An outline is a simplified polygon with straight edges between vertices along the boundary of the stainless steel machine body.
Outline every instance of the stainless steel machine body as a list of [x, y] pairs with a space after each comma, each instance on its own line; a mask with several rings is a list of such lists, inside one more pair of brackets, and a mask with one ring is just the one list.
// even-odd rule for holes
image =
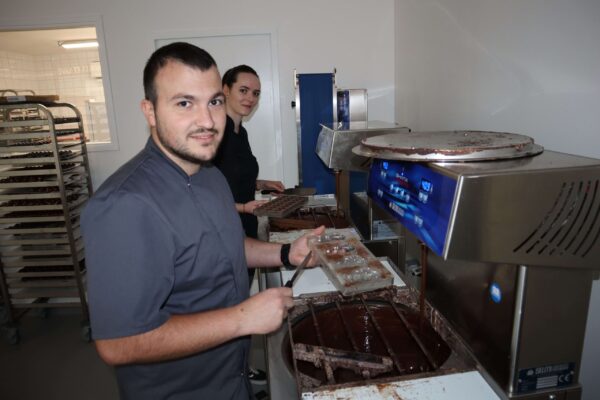
[[392, 135], [411, 132], [409, 128], [400, 126], [395, 123], [374, 120], [372, 121], [355, 121], [347, 123], [322, 124], [315, 151], [318, 156], [328, 168], [337, 171], [339, 182], [336, 194], [343, 210], [359, 231], [366, 245], [375, 255], [388, 257], [403, 270], [404, 258], [404, 248], [401, 241], [402, 237], [402, 230], [400, 224], [392, 217], [382, 211], [367, 198], [366, 190], [368, 166], [367, 159], [352, 153], [352, 148], [360, 144], [362, 140], [382, 135]]
[[[375, 158], [369, 176], [368, 198], [352, 189], [348, 181], [338, 196], [348, 195], [361, 201], [362, 219], [350, 211], [352, 221], [367, 228], [360, 231], [366, 242], [374, 242], [374, 220], [383, 221], [395, 220], [402, 224], [404, 232], [393, 239], [403, 256], [398, 264], [400, 272], [404, 274], [404, 253], [406, 248], [406, 264], [420, 264], [426, 275], [426, 297], [430, 304], [441, 313], [462, 339], [478, 363], [478, 369], [499, 397], [505, 399], [581, 399], [582, 389], [578, 381], [591, 285], [599, 269], [600, 205], [600, 160], [547, 151], [521, 135], [490, 132], [454, 131], [439, 135], [412, 134], [411, 138], [426, 142], [417, 146], [402, 140], [388, 147], [385, 136], [395, 137], [406, 136], [406, 132], [366, 132], [350, 129], [354, 141], [383, 143], [380, 149], [374, 146], [359, 154]], [[327, 167], [345, 172], [364, 169], [364, 160], [358, 159], [349, 164], [349, 145], [338, 139], [350, 140], [343, 129], [323, 126], [316, 151]], [[280, 345], [275, 344], [268, 351], [276, 360]], [[423, 243], [429, 249], [423, 259]], [[445, 147], [449, 138], [456, 141]]]
[[348, 123], [337, 123], [321, 124], [321, 130], [318, 137], [315, 151], [328, 168], [335, 170], [352, 171], [368, 171], [368, 165], [365, 165], [365, 158], [352, 153], [352, 148], [360, 144], [363, 139], [370, 137], [388, 134], [393, 134], [411, 131], [406, 127], [401, 127], [396, 124], [380, 121], [353, 121]]
[[600, 225], [600, 160], [547, 151], [536, 156], [496, 161], [418, 163], [403, 161], [375, 160], [370, 173], [369, 196], [398, 219], [407, 229], [406, 250], [407, 258], [419, 259], [419, 243], [425, 243], [430, 250], [422, 268], [427, 268], [426, 298], [445, 316], [469, 346], [490, 384], [503, 399], [579, 399], [582, 394], [578, 379], [592, 281], [598, 268]]

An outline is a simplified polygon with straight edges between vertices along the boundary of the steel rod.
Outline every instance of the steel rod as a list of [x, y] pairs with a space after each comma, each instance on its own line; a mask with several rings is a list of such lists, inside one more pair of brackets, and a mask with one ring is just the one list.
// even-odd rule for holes
[[[318, 341], [320, 346], [325, 346], [316, 315], [314, 309], [312, 302], [309, 302], [308, 305], [311, 312], [312, 319]], [[323, 366], [327, 376], [328, 383], [333, 384], [335, 383], [335, 379], [333, 375], [333, 370], [330, 364], [325, 360], [323, 360]]]
[[430, 353], [420, 339], [415, 331], [411, 327], [406, 318], [398, 308], [392, 301], [388, 300], [390, 304], [407, 329], [414, 341], [416, 342], [420, 349], [426, 357], [432, 368], [435, 370], [439, 367], [433, 358]]
[[296, 353], [293, 339], [292, 330], [292, 324], [290, 319], [288, 316], [287, 320], [288, 332], [292, 354], [292, 359], [295, 373], [296, 377], [296, 386], [298, 398], [301, 398], [302, 394], [302, 390], [300, 382], [300, 373], [298, 369], [297, 362]]
[[421, 273], [420, 296], [420, 308], [421, 324], [421, 328], [423, 327], [423, 323], [425, 312], [425, 303], [426, 287], [427, 275], [428, 253], [428, 247], [422, 242], [418, 242], [420, 243], [421, 257]]
[[385, 346], [388, 353], [394, 362], [397, 370], [402, 374], [406, 372], [402, 367], [396, 355], [387, 339], [384, 334], [379, 324], [374, 317], [365, 301], [365, 296], [361, 294], [361, 301], [369, 317], [377, 331]]
[[342, 311], [339, 301], [336, 300], [335, 303], [337, 309], [345, 329], [346, 334], [350, 341], [352, 346], [355, 351], [360, 351], [353, 335], [352, 336], [352, 331]]
[[330, 216], [330, 212], [327, 212], [325, 213], [329, 220], [333, 228], [337, 228], [335, 224], [335, 222], [331, 215]]

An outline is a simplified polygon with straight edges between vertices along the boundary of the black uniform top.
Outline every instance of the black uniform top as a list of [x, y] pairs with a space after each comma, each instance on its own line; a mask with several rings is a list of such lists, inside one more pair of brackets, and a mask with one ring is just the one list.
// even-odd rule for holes
[[[245, 203], [255, 199], [256, 183], [259, 171], [258, 163], [252, 152], [248, 139], [248, 135], [246, 129], [240, 124], [239, 133], [234, 133], [234, 121], [227, 115], [227, 120], [224, 135], [216, 156], [214, 160], [214, 165], [218, 167], [226, 178], [233, 194], [234, 199], [236, 203]], [[255, 238], [257, 237], [258, 224], [256, 216], [242, 212], [240, 216], [246, 235]]]

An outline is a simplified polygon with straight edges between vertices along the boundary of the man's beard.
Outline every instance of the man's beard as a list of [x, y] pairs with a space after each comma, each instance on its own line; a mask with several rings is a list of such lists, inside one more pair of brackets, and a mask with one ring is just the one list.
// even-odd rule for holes
[[[199, 165], [200, 167], [204, 167], [212, 165], [212, 160], [216, 154], [216, 152], [210, 160], [205, 160], [201, 159], [190, 153], [180, 149], [173, 147], [165, 138], [160, 128], [160, 124], [157, 117], [156, 119], [156, 130], [158, 139], [164, 148], [168, 149], [170, 152], [185, 161]], [[200, 129], [190, 133], [190, 134], [206, 132], [210, 132], [217, 136], [218, 132], [216, 129]]]

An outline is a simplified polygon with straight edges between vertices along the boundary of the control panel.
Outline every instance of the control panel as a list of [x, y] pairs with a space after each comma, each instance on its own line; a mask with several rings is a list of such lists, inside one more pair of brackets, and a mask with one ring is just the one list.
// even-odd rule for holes
[[453, 203], [457, 184], [456, 180], [440, 173], [430, 168], [425, 164], [399, 161], [374, 160], [369, 175], [368, 193], [372, 200], [395, 216], [407, 229], [415, 235], [433, 251], [441, 256], [443, 252]]

